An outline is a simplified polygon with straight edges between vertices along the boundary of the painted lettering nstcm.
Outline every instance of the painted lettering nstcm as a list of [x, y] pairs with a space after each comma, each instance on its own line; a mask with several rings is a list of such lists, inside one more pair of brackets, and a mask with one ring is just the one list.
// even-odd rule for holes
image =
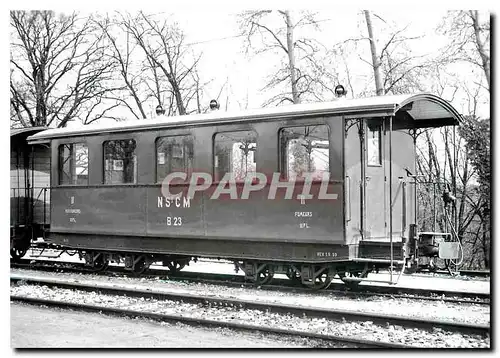
[[168, 198], [160, 196], [158, 196], [158, 200], [157, 202], [158, 208], [166, 207], [167, 208], [171, 207], [184, 208], [190, 208], [190, 200], [192, 200], [188, 197], [178, 197]]

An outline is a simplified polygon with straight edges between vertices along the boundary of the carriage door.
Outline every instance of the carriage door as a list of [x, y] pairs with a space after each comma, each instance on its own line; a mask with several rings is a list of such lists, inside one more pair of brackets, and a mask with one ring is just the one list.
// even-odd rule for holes
[[365, 168], [364, 173], [365, 196], [364, 215], [365, 221], [364, 225], [365, 237], [367, 239], [385, 238], [387, 226], [386, 211], [386, 182], [383, 155], [384, 139], [383, 120], [377, 119], [368, 119], [365, 121], [364, 156], [364, 163]]

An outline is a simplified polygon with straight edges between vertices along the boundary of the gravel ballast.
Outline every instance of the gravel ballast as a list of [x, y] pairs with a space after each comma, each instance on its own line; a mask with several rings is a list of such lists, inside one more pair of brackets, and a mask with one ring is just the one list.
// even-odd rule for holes
[[237, 288], [220, 285], [166, 280], [158, 277], [154, 278], [138, 278], [123, 276], [122, 277], [75, 273], [56, 273], [25, 270], [11, 270], [12, 274], [24, 274], [37, 277], [66, 280], [73, 282], [103, 284], [135, 289], [148, 289], [161, 292], [188, 293], [224, 298], [234, 298], [253, 301], [306, 306], [326, 309], [330, 308], [360, 312], [387, 314], [405, 317], [417, 317], [429, 320], [433, 319], [464, 323], [490, 325], [490, 307], [486, 305], [464, 303], [460, 304], [443, 301], [430, 301], [411, 298], [389, 298], [385, 296], [379, 296], [363, 297], [338, 295], [334, 293], [320, 292], [285, 292], [265, 290], [246, 286]]
[[[187, 317], [207, 319], [302, 331], [362, 339], [379, 340], [388, 342], [408, 344], [417, 347], [448, 347], [489, 348], [489, 339], [476, 335], [465, 335], [436, 329], [432, 332], [389, 325], [383, 326], [377, 325], [372, 322], [340, 322], [321, 318], [295, 317], [295, 316], [263, 312], [255, 310], [245, 310], [233, 307], [210, 307], [201, 305], [151, 299], [125, 297], [73, 290], [20, 284], [16, 286], [11, 286], [11, 294], [16, 295], [83, 304], [88, 304], [166, 314], [182, 315]], [[147, 287], [156, 291], [158, 285], [170, 291], [174, 289], [192, 292], [196, 291], [200, 294], [243, 299], [262, 299], [263, 294], [273, 295], [275, 302], [283, 303], [291, 300], [290, 293], [270, 292], [245, 288], [237, 289], [210, 285], [192, 284], [181, 286], [178, 282], [172, 285], [167, 285], [163, 282], [154, 282], [155, 280], [120, 278], [108, 278], [100, 276], [98, 280], [88, 280], [88, 275], [70, 274], [72, 280], [81, 282], [88, 281], [111, 282], [114, 287], [122, 286], [126, 282], [134, 287], [143, 289]], [[370, 301], [363, 299], [337, 298], [326, 299], [331, 304], [350, 301], [351, 308], [356, 307], [365, 311], [383, 313], [380, 307], [392, 304], [393, 310], [386, 313], [394, 313], [394, 303], [383, 303], [382, 301], [393, 301], [384, 298]], [[468, 304], [458, 309], [467, 320], [468, 312], [472, 312], [473, 317], [483, 317], [483, 323], [489, 324], [489, 308], [483, 306], [475, 308], [483, 310], [482, 314], [470, 308], [475, 304]], [[303, 306], [307, 298], [308, 306], [315, 306], [313, 296], [305, 294], [301, 301]], [[420, 300], [420, 311], [428, 311], [429, 301], [424, 307]], [[430, 311], [437, 316], [439, 308], [434, 308]], [[408, 306], [408, 302], [402, 302], [401, 307]], [[371, 305], [373, 311], [364, 310]], [[264, 299], [271, 302], [271, 296]], [[418, 318], [426, 318], [419, 313]], [[50, 274], [44, 276], [53, 278]], [[325, 296], [319, 298], [325, 301]], [[417, 307], [414, 301], [413, 308]], [[453, 314], [458, 317], [460, 313]], [[344, 307], [335, 305], [336, 308]], [[449, 306], [449, 312], [453, 311]], [[444, 319], [441, 314], [440, 319]]]

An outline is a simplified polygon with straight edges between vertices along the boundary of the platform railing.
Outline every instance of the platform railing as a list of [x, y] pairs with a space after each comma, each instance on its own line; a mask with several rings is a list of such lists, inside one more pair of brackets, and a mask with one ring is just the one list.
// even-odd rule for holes
[[[431, 208], [430, 216], [421, 211], [417, 211], [417, 224], [420, 230], [418, 231], [430, 231], [434, 232], [441, 231], [447, 231], [447, 226], [445, 214], [445, 210], [441, 196], [446, 184], [444, 181], [430, 181], [418, 180], [416, 184], [417, 186], [417, 192], [418, 198], [421, 202], [420, 208], [429, 207]], [[422, 199], [429, 200], [423, 205]], [[421, 194], [427, 194], [424, 196]]]
[[[10, 190], [11, 196], [10, 194], [11, 199], [10, 206], [11, 204], [10, 211], [10, 219], [11, 225], [14, 225], [18, 223], [19, 219], [21, 216], [20, 209], [21, 211], [21, 195], [19, 194], [21, 189], [24, 191], [26, 189], [22, 188], [11, 188]], [[15, 207], [12, 206], [12, 198], [16, 199], [15, 200]]]
[[[33, 193], [38, 192], [36, 199], [32, 201], [32, 208], [33, 216], [35, 213], [35, 209], [36, 211], [37, 206], [43, 205], [43, 209], [42, 213], [43, 223], [44, 226], [48, 224], [47, 213], [47, 208], [50, 204], [51, 203], [47, 201], [50, 200], [50, 188], [48, 187], [33, 187]], [[39, 199], [43, 198], [43, 200]]]
[[[31, 187], [29, 188], [10, 188], [11, 198], [11, 206], [10, 210], [11, 220], [11, 224], [26, 224], [27, 222], [20, 222], [24, 205], [27, 205], [26, 219], [23, 220], [39, 221], [35, 216], [35, 210], [43, 204], [41, 221], [44, 225], [48, 224], [49, 218], [48, 218], [50, 203], [50, 187]], [[12, 198], [14, 198], [15, 208], [12, 205]], [[34, 196], [36, 192], [36, 198]]]

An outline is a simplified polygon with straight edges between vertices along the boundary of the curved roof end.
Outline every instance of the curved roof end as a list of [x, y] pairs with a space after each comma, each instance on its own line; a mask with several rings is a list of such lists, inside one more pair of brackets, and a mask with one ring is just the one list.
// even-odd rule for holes
[[442, 98], [435, 95], [423, 93], [408, 97], [405, 101], [401, 102], [400, 107], [397, 112], [404, 112], [410, 116], [415, 122], [415, 128], [438, 127], [452, 125], [459, 125], [462, 121], [462, 117], [459, 113], [449, 102]]
[[30, 127], [11, 129], [10, 131], [10, 135], [11, 141], [18, 140], [26, 140], [26, 138], [37, 133], [45, 130], [49, 128], [44, 126], [43, 126], [40, 126], [36, 127]]

